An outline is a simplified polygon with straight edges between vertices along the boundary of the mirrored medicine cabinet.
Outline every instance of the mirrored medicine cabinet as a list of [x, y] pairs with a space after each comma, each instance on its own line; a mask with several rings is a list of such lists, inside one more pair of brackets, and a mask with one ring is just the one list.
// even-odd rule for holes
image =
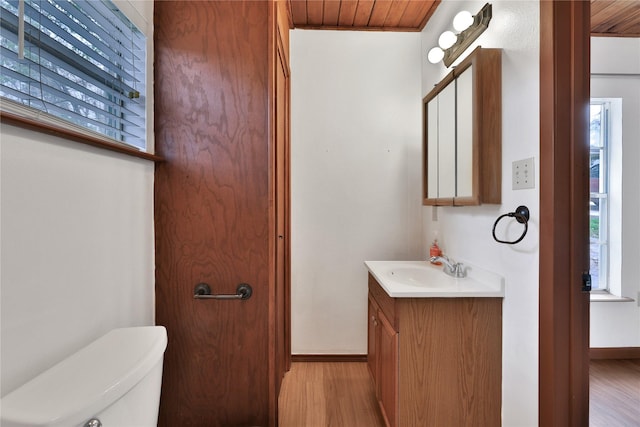
[[501, 98], [501, 49], [489, 49], [478, 47], [429, 92], [423, 100], [424, 143], [423, 148], [423, 204], [436, 206], [477, 205], [484, 203], [501, 204], [501, 135], [502, 131]]

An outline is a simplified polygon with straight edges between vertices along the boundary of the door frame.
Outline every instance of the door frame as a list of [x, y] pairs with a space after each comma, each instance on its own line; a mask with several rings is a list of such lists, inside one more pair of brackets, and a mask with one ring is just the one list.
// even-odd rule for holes
[[588, 122], [590, 91], [590, 1], [545, 1], [540, 2], [540, 228], [539, 275], [539, 426], [588, 426], [589, 406], [589, 292], [582, 292], [582, 273], [589, 270], [588, 247], [588, 143]]

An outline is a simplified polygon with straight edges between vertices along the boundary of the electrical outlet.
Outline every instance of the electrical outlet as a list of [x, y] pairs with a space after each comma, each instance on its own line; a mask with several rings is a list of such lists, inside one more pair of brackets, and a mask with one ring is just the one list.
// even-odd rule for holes
[[534, 157], [512, 162], [512, 189], [514, 190], [535, 188], [534, 169]]

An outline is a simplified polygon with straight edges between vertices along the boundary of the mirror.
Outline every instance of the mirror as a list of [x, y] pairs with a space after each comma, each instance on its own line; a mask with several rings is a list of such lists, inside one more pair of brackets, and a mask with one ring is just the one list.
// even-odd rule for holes
[[501, 203], [501, 50], [477, 48], [433, 89], [423, 100], [424, 128], [424, 205], [478, 205], [482, 203]]

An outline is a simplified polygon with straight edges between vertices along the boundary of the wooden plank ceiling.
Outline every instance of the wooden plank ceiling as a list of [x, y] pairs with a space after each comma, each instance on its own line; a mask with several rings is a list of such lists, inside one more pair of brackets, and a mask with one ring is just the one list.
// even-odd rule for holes
[[591, 0], [591, 25], [592, 35], [609, 36], [640, 37], [640, 0]]
[[421, 31], [441, 0], [290, 0], [292, 19], [295, 28], [322, 29], [364, 30], [409, 31]]
[[[403, 31], [421, 31], [440, 3], [440, 0], [288, 0], [290, 3], [291, 17], [295, 28], [320, 29], [368, 30]], [[592, 35], [610, 36], [640, 37], [640, 0], [591, 0], [591, 11]]]

